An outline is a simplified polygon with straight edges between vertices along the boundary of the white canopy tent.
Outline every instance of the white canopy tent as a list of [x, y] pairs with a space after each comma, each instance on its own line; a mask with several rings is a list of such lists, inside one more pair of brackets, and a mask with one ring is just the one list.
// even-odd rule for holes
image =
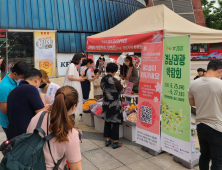
[[175, 13], [164, 5], [157, 5], [159, 6], [150, 7], [143, 9], [138, 10], [126, 19], [114, 27], [108, 30], [95, 35], [88, 37], [91, 38], [98, 38], [107, 37], [120, 36], [136, 34], [140, 34], [154, 31], [159, 30], [163, 30], [165, 36], [174, 36], [191, 34], [191, 43], [213, 43], [222, 42], [222, 31], [218, 30], [212, 29], [198, 25], [189, 21]]

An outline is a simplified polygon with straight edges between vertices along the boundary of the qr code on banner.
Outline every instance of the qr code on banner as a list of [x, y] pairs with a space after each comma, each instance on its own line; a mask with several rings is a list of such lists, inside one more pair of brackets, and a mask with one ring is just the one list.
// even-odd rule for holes
[[141, 106], [141, 121], [149, 124], [152, 124], [152, 108], [150, 107], [145, 106]]

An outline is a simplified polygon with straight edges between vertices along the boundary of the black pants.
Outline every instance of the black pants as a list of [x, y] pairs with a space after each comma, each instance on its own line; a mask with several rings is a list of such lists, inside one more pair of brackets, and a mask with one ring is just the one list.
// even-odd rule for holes
[[90, 87], [90, 82], [88, 80], [84, 80], [86, 81], [81, 82], [81, 86], [82, 90], [83, 98], [84, 99], [86, 100], [89, 99]]
[[124, 66], [120, 65], [120, 74], [123, 75], [123, 67]]
[[205, 124], [201, 123], [202, 124], [197, 125], [198, 138], [199, 140], [201, 156], [200, 155], [199, 166], [200, 170], [209, 170], [209, 163], [211, 159], [212, 163], [211, 170], [222, 170], [222, 133], [213, 129]]
[[[118, 123], [114, 123], [106, 122], [105, 120], [104, 133], [104, 137], [106, 138], [110, 138], [114, 140], [119, 140], [119, 125]], [[114, 125], [113, 126], [113, 127], [110, 126]]]

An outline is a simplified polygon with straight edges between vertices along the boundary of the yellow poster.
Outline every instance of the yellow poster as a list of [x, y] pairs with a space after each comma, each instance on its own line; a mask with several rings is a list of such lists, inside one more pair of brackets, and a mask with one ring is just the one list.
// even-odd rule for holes
[[34, 32], [35, 46], [35, 68], [45, 70], [48, 76], [55, 76], [56, 74], [56, 56], [55, 32], [48, 32], [44, 31], [46, 32]]

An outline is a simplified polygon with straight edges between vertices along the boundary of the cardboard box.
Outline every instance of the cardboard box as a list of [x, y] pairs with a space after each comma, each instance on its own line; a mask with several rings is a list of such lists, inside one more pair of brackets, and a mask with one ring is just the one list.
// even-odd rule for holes
[[104, 128], [105, 120], [98, 118], [95, 116], [94, 115], [94, 120], [95, 128], [96, 130], [102, 133], [104, 133]]
[[[104, 133], [104, 130], [105, 120], [98, 118], [95, 116], [94, 117], [95, 129], [100, 132], [103, 133]], [[119, 138], [122, 138], [123, 136], [123, 125], [120, 125], [119, 128]]]
[[83, 113], [82, 115], [83, 123], [91, 127], [95, 126], [94, 125], [94, 116], [90, 113]]
[[136, 140], [135, 136], [136, 130], [136, 126], [133, 126], [125, 122], [124, 122], [123, 126], [124, 130], [124, 138], [125, 138], [133, 142]]

